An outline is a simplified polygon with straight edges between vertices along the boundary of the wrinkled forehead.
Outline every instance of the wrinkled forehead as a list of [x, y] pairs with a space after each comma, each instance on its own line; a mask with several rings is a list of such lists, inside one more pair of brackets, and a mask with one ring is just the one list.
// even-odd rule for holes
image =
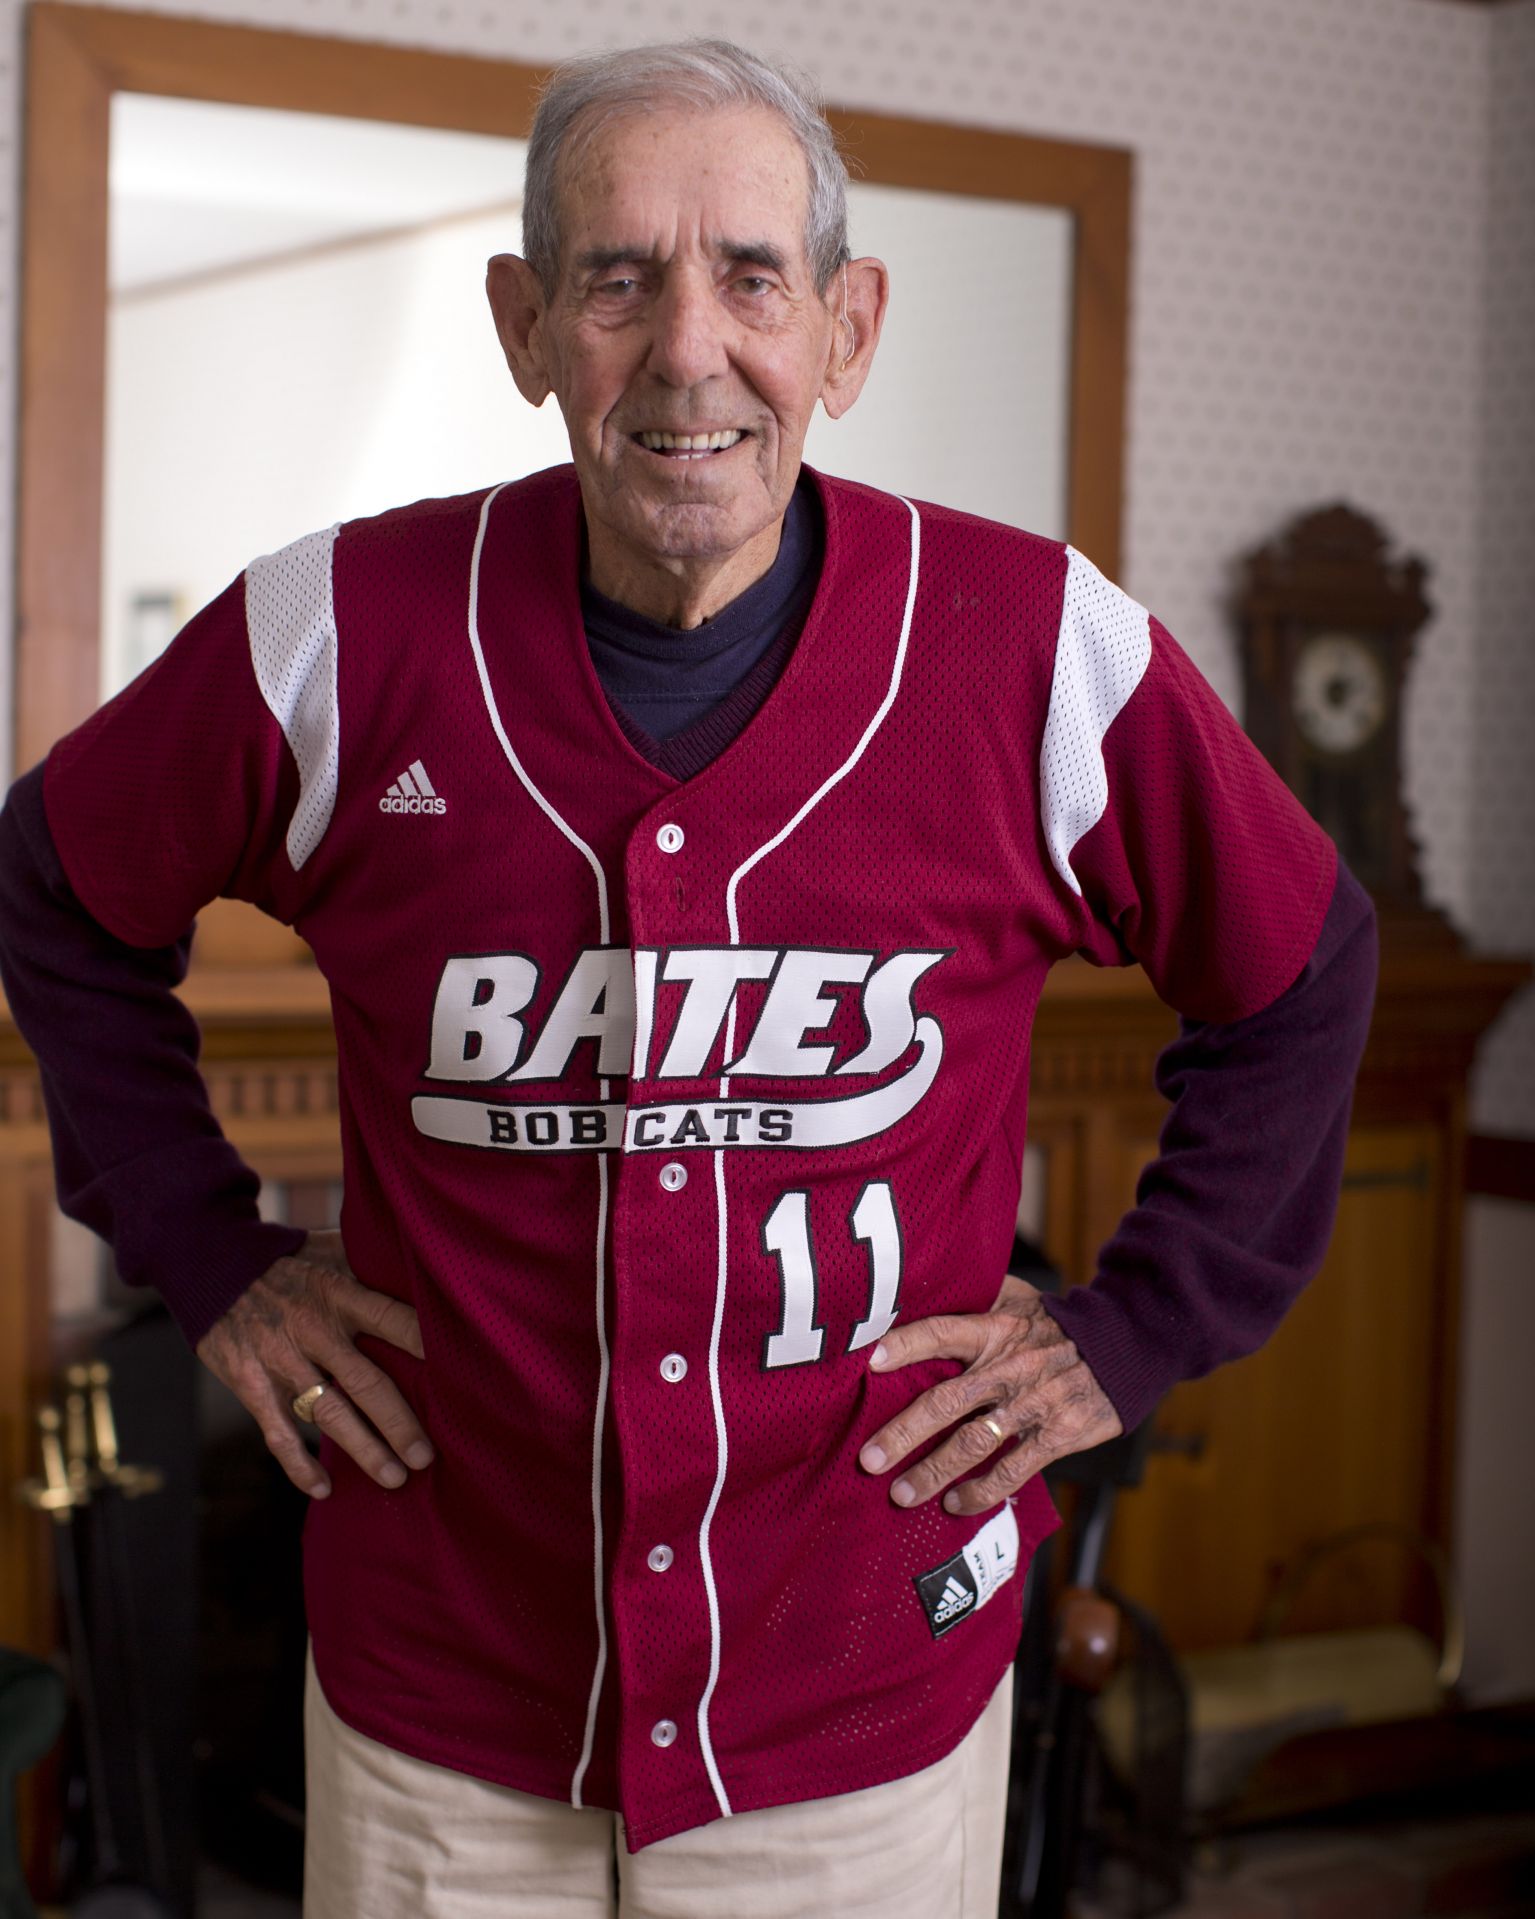
[[563, 256], [568, 260], [572, 249], [667, 248], [680, 229], [715, 244], [770, 243], [804, 258], [809, 208], [809, 167], [804, 151], [790, 126], [772, 109], [758, 106], [703, 108], [682, 101], [642, 108], [592, 107], [574, 124], [562, 150], [556, 180]]

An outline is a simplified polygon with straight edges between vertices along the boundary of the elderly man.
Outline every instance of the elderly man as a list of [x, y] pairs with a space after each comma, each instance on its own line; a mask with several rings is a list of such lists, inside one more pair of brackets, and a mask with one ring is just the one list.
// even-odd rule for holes
[[[578, 60], [545, 93], [529, 150], [525, 257], [491, 261], [489, 298], [519, 391], [563, 410], [574, 468], [328, 530], [254, 564], [145, 675], [17, 785], [5, 817], [8, 981], [48, 1077], [63, 1203], [111, 1237], [126, 1276], [160, 1285], [202, 1358], [242, 1399], [311, 1507], [306, 1539], [311, 1914], [965, 1915], [994, 1913], [1022, 1568], [1055, 1519], [1038, 1469], [1141, 1419], [1167, 1385], [1259, 1344], [1321, 1257], [1373, 965], [1369, 905], [1159, 624], [1067, 546], [807, 472], [800, 451], [815, 403], [840, 416], [865, 385], [887, 300], [883, 265], [847, 254], [842, 164], [802, 88], [734, 46], [709, 41]], [[1048, 966], [1068, 953], [1142, 966], [1186, 1021], [1164, 1075], [1175, 1104], [1161, 1155], [1091, 1287], [1051, 1306], [1005, 1272], [1017, 1199], [1032, 1015]], [[333, 988], [347, 1191], [341, 1233], [300, 1235], [257, 1219], [253, 1186], [201, 1104], [191, 1037], [170, 993], [194, 912], [219, 892], [251, 899], [304, 932]]]

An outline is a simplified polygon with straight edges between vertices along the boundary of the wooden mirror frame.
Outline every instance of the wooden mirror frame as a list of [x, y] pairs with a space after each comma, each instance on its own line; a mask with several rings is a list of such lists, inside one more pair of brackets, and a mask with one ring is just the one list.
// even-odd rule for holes
[[[23, 213], [15, 766], [23, 771], [97, 705], [107, 309], [108, 153], [111, 95], [129, 91], [526, 138], [541, 71], [516, 63], [174, 17], [36, 0], [28, 15]], [[831, 109], [829, 116], [864, 182], [1058, 206], [1074, 218], [1067, 496], [1067, 536], [1112, 578], [1118, 573], [1125, 405], [1132, 156], [1123, 150]]]

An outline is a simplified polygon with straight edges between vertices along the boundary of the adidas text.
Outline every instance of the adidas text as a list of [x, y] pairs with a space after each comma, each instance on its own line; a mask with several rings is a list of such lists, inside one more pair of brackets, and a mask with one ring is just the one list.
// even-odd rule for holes
[[957, 1582], [951, 1579], [933, 1616], [935, 1624], [943, 1624], [975, 1604], [975, 1594], [958, 1586]]
[[379, 810], [389, 813], [406, 814], [444, 814], [447, 809], [447, 802], [439, 796], [426, 797], [418, 794], [408, 798], [392, 791], [385, 794], [379, 801]]

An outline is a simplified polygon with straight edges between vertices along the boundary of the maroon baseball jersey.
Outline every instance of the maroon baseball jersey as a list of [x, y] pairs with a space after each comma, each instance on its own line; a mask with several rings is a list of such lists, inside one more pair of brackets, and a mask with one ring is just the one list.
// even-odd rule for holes
[[347, 1251], [363, 1282], [415, 1305], [425, 1360], [368, 1341], [434, 1439], [434, 1465], [387, 1492], [326, 1441], [333, 1496], [308, 1512], [305, 1583], [319, 1679], [341, 1717], [392, 1748], [534, 1793], [623, 1811], [632, 1848], [724, 1814], [873, 1785], [937, 1761], [973, 1724], [1017, 1647], [1022, 1567], [1055, 1518], [1040, 1481], [985, 1517], [900, 1509], [856, 1463], [860, 1444], [955, 1362], [874, 1375], [867, 1358], [892, 1323], [991, 1306], [1010, 1250], [1025, 1129], [1030, 1025], [1048, 967], [1066, 953], [1143, 966], [1170, 1004], [1202, 1020], [1233, 1020], [1274, 1000], [1312, 951], [1333, 884], [1333, 853], [1161, 626], [1068, 546], [824, 477], [825, 565], [797, 650], [753, 721], [706, 770], [680, 784], [629, 746], [593, 674], [579, 614], [581, 507], [566, 467], [479, 495], [423, 504], [312, 536], [252, 565], [135, 684], [53, 751], [45, 794], [58, 851], [85, 906], [124, 940], [167, 943], [214, 894], [244, 896], [301, 930], [331, 986], [339, 1051]]

